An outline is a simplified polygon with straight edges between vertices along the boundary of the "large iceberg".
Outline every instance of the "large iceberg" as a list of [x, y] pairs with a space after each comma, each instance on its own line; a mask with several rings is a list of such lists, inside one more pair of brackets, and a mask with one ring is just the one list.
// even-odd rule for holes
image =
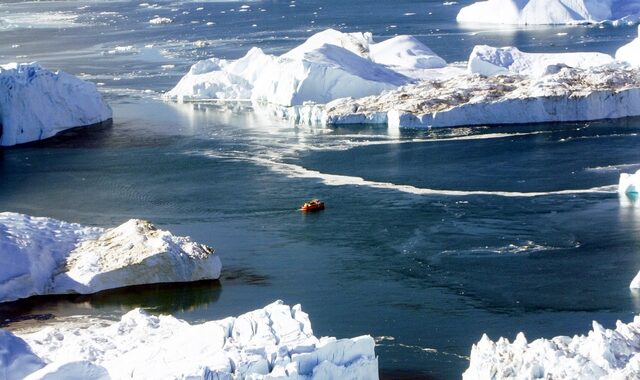
[[233, 100], [249, 100], [286, 106], [301, 105], [306, 102], [325, 103], [341, 97], [362, 97], [393, 89], [425, 76], [426, 71], [445, 67], [446, 63], [426, 46], [411, 36], [399, 36], [375, 44], [370, 33], [345, 33], [329, 29], [312, 36], [301, 45], [280, 56], [268, 55], [258, 48], [252, 48], [244, 57], [232, 61], [213, 58], [196, 63], [173, 89], [164, 94], [164, 99], [177, 100], [203, 100], [210, 99]]
[[325, 105], [307, 105], [296, 109], [295, 120], [302, 123], [333, 125], [344, 124], [386, 124], [391, 127], [410, 128], [449, 127], [471, 125], [489, 125], [596, 120], [640, 115], [640, 70], [624, 66], [612, 65], [585, 69], [561, 67], [557, 73], [551, 73], [538, 78], [516, 75], [500, 75], [487, 77], [474, 74], [461, 75], [450, 79], [424, 81], [378, 95], [359, 99], [348, 98], [335, 100]]
[[[374, 340], [370, 335], [351, 339], [315, 338], [308, 315], [298, 305], [290, 307], [278, 301], [263, 308], [239, 316], [193, 325], [170, 316], [154, 316], [137, 309], [128, 313], [118, 322], [91, 323], [88, 327], [71, 324], [45, 328], [37, 332], [12, 338], [23, 346], [21, 352], [12, 354], [34, 363], [23, 371], [34, 371], [27, 379], [111, 378], [116, 379], [251, 379], [255, 380], [268, 379], [378, 379], [378, 368]], [[6, 349], [5, 341], [0, 339], [0, 352]], [[8, 368], [0, 362], [0, 374]]]
[[112, 229], [89, 227], [47, 218], [5, 212], [0, 214], [0, 303], [36, 295], [77, 293], [86, 294], [113, 288], [154, 283], [175, 282], [184, 282], [219, 278], [221, 269], [220, 259], [210, 247], [193, 242], [190, 238], [173, 236], [170, 232], [160, 230], [148, 222], [134, 219]]
[[474, 345], [471, 351], [469, 367], [463, 374], [463, 380], [499, 379], [640, 379], [640, 316], [636, 316], [633, 321], [627, 324], [618, 321], [615, 330], [606, 329], [597, 322], [593, 322], [593, 329], [585, 336], [559, 336], [548, 340], [543, 338], [528, 342], [523, 333], [519, 333], [513, 343], [502, 337], [495, 342], [484, 335], [478, 343]]
[[479, 45], [474, 47], [468, 61], [468, 69], [470, 73], [486, 75], [512, 74], [539, 77], [557, 71], [563, 67], [571, 67], [585, 69], [614, 63], [614, 59], [610, 55], [594, 52], [558, 53], [525, 53], [514, 47], [505, 47], [499, 48], [483, 45]]
[[615, 56], [617, 60], [625, 62], [635, 66], [640, 66], [640, 25], [638, 31], [639, 36], [632, 41], [628, 44], [623, 46], [617, 50]]
[[30, 64], [12, 64], [0, 66], [0, 146], [7, 146], [41, 140], [55, 135], [64, 130], [76, 127], [87, 126], [112, 119], [112, 112], [109, 106], [103, 101], [94, 84], [80, 79], [64, 72], [51, 72], [34, 63]]
[[640, 0], [487, 0], [474, 3], [461, 9], [457, 16], [457, 21], [461, 23], [482, 23], [520, 25], [543, 24], [568, 24], [593, 23], [623, 19], [630, 21], [636, 21], [640, 15]]

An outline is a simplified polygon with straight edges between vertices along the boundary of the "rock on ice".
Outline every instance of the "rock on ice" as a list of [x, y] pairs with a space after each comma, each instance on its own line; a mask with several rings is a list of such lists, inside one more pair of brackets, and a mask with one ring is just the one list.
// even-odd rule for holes
[[[65, 325], [47, 328], [21, 337], [41, 359], [33, 355], [36, 364], [28, 369], [35, 371], [45, 361], [50, 364], [31, 375], [30, 379], [40, 378], [41, 373], [61, 374], [48, 379], [81, 378], [90, 371], [99, 375], [107, 374], [112, 378], [150, 379], [171, 378], [240, 379], [378, 379], [378, 367], [373, 337], [365, 336], [351, 339], [319, 338], [314, 337], [308, 315], [298, 305], [290, 307], [278, 301], [263, 308], [232, 318], [192, 325], [171, 316], [152, 316], [138, 309], [129, 312], [118, 322], [93, 323], [89, 326]], [[25, 351], [29, 348], [21, 341]]]
[[37, 64], [12, 64], [0, 66], [0, 146], [8, 146], [45, 139], [67, 129], [95, 124], [111, 119], [112, 112], [109, 106], [105, 103], [93, 84], [61, 71], [53, 73]]
[[107, 289], [144, 284], [171, 282], [184, 282], [219, 278], [221, 267], [220, 258], [207, 246], [193, 242], [187, 237], [178, 237], [157, 228], [148, 222], [140, 220], [131, 220], [115, 228], [107, 229], [88, 227], [49, 218], [34, 217], [13, 213], [0, 213], [0, 303], [36, 295], [76, 293], [87, 294]]

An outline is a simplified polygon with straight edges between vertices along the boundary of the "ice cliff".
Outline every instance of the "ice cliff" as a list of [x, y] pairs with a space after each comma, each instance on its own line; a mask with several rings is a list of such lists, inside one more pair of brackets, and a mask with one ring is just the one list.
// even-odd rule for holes
[[118, 322], [91, 323], [88, 327], [71, 324], [47, 327], [37, 332], [17, 337], [7, 332], [2, 332], [8, 339], [0, 339], [0, 353], [11, 347], [21, 348], [10, 351], [11, 361], [0, 361], [0, 373], [4, 373], [16, 363], [26, 363], [18, 377], [30, 373], [28, 379], [80, 379], [84, 378], [119, 379], [255, 379], [373, 379], [378, 379], [378, 367], [373, 337], [365, 336], [351, 339], [315, 338], [308, 315], [302, 311], [300, 305], [290, 307], [278, 301], [263, 308], [239, 316], [193, 325], [170, 316], [154, 316], [137, 309], [128, 313]]
[[140, 220], [131, 220], [115, 228], [107, 229], [84, 226], [52, 219], [5, 212], [0, 214], [0, 292], [0, 303], [36, 295], [76, 293], [85, 294], [113, 288], [153, 283], [182, 282], [219, 278], [221, 267], [220, 258], [207, 246], [193, 242], [190, 238], [173, 236], [170, 232], [160, 230], [148, 222]]
[[593, 330], [584, 335], [571, 337], [559, 336], [548, 340], [543, 338], [528, 342], [523, 333], [519, 333], [511, 344], [506, 338], [501, 338], [494, 342], [485, 335], [472, 348], [469, 367], [463, 374], [463, 380], [501, 379], [640, 379], [640, 316], [636, 316], [633, 321], [627, 324], [618, 321], [615, 330], [606, 329], [597, 322], [593, 322]]
[[174, 88], [163, 95], [166, 100], [201, 100], [205, 99], [244, 100], [288, 106], [301, 105], [306, 102], [325, 103], [341, 97], [362, 97], [393, 89], [429, 75], [428, 70], [446, 67], [446, 62], [412, 36], [398, 36], [375, 44], [370, 33], [343, 33], [330, 28], [312, 36], [301, 45], [280, 56], [268, 55], [258, 48], [253, 48], [243, 57], [237, 60], [226, 60], [213, 58], [196, 63]]
[[569, 24], [592, 23], [621, 20], [631, 22], [637, 21], [640, 16], [640, 0], [489, 0], [487, 1], [479, 1], [461, 9], [457, 16], [457, 21], [461, 23], [478, 23], [524, 25], [539, 24]]
[[34, 63], [30, 64], [12, 64], [0, 66], [0, 146], [8, 146], [45, 139], [67, 129], [95, 124], [111, 119], [112, 112], [108, 105], [103, 101], [94, 84], [81, 80], [74, 76], [61, 71], [51, 72]]

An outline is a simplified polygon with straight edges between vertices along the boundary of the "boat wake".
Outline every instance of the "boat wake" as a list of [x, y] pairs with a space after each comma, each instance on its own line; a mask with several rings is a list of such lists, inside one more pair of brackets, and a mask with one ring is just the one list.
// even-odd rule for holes
[[250, 155], [245, 152], [234, 151], [230, 152], [209, 151], [190, 152], [190, 154], [202, 155], [207, 157], [227, 160], [248, 162], [265, 167], [276, 173], [283, 174], [290, 178], [299, 178], [316, 179], [327, 186], [356, 186], [387, 190], [392, 190], [415, 195], [473, 196], [529, 197], [561, 195], [594, 194], [609, 194], [617, 192], [617, 185], [604, 186], [585, 189], [574, 189], [543, 192], [490, 191], [482, 190], [457, 190], [422, 188], [410, 185], [405, 185], [386, 182], [368, 180], [361, 177], [326, 173], [305, 168], [302, 166], [277, 160], [272, 157], [267, 157], [255, 155]]

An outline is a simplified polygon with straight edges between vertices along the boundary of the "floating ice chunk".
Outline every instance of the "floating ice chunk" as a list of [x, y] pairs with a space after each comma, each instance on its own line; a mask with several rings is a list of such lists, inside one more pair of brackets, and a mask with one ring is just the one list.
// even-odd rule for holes
[[539, 77], [546, 74], [557, 72], [560, 67], [569, 67], [585, 69], [612, 63], [614, 58], [606, 54], [593, 52], [559, 53], [552, 54], [546, 53], [525, 53], [514, 47], [507, 47], [499, 48], [483, 45], [479, 45], [474, 47], [468, 61], [468, 72], [482, 75], [511, 74]]
[[9, 332], [0, 329], [0, 373], [5, 380], [22, 380], [27, 375], [45, 366], [45, 362], [32, 352], [32, 351], [25, 341]]
[[633, 321], [627, 324], [618, 321], [615, 330], [604, 329], [598, 322], [593, 322], [593, 330], [586, 335], [570, 337], [560, 336], [548, 340], [543, 338], [528, 343], [523, 333], [519, 333], [515, 341], [511, 344], [506, 338], [501, 338], [494, 342], [485, 335], [472, 347], [469, 367], [463, 374], [463, 380], [480, 379], [599, 379], [640, 379], [640, 317], [635, 317]]
[[616, 51], [615, 57], [617, 60], [626, 62], [631, 64], [635, 66], [640, 66], [640, 25], [638, 31], [639, 36], [632, 41], [628, 44], [623, 46]]
[[95, 124], [111, 119], [112, 111], [97, 91], [93, 83], [84, 81], [74, 76], [61, 71], [56, 73], [49, 71], [34, 63], [30, 64], [11, 63], [0, 67], [0, 146], [8, 146], [45, 139], [67, 129]]
[[35, 352], [52, 364], [39, 371], [44, 372], [49, 366], [79, 368], [79, 362], [92, 370], [106, 369], [110, 378], [155, 379], [162, 378], [265, 379], [378, 379], [378, 367], [373, 337], [367, 336], [351, 339], [315, 338], [308, 316], [298, 305], [290, 307], [278, 301], [263, 308], [232, 318], [192, 325], [170, 316], [152, 316], [138, 309], [129, 312], [118, 322], [83, 326], [65, 325], [47, 328], [23, 337]]
[[487, 1], [479, 1], [461, 9], [457, 16], [457, 21], [463, 23], [482, 23], [519, 25], [536, 24], [566, 24], [593, 23], [624, 18], [637, 18], [640, 13], [640, 0], [605, 0], [601, 1], [595, 0], [489, 0]]
[[48, 218], [41, 218], [12, 213], [0, 213], [0, 267], [0, 303], [36, 295], [75, 293], [87, 294], [107, 289], [152, 283], [196, 281], [206, 279], [218, 279], [221, 268], [219, 257], [209, 247], [196, 243], [185, 237], [179, 237], [158, 229], [147, 221], [131, 220], [114, 229], [92, 228]]
[[153, 25], [157, 25], [168, 24], [172, 23], [174, 21], [172, 19], [165, 17], [156, 17], [154, 18], [149, 20], [149, 23]]
[[623, 173], [620, 174], [618, 189], [618, 192], [624, 194], [631, 194], [638, 195], [640, 192], [640, 169], [633, 174]]

